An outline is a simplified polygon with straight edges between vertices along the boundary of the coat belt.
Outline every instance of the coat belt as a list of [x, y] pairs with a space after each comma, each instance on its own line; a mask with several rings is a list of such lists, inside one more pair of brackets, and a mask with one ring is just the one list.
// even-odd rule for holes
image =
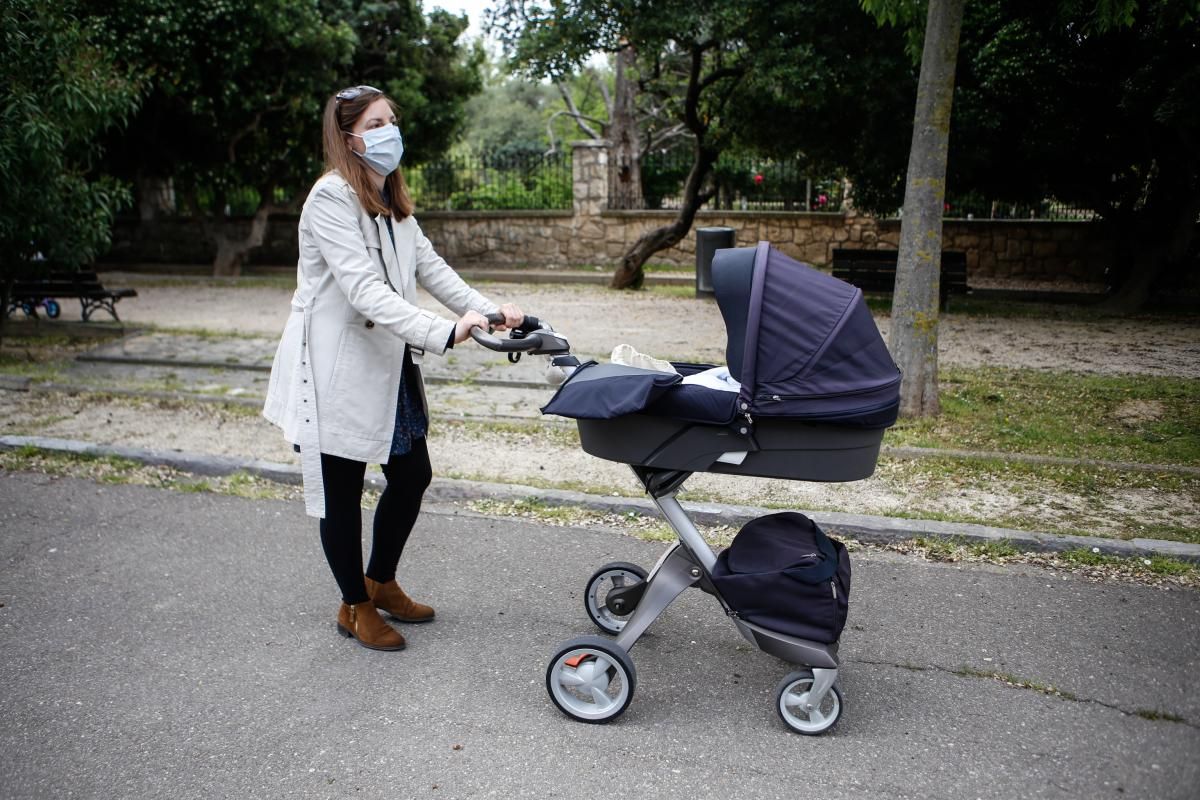
[[317, 402], [308, 343], [311, 331], [312, 305], [311, 300], [302, 307], [298, 307], [293, 303], [292, 310], [303, 312], [304, 318], [300, 359], [300, 368], [297, 373], [302, 383], [294, 395], [300, 398], [298, 443], [300, 447], [306, 514], [314, 517], [325, 518], [325, 501], [321, 463]]

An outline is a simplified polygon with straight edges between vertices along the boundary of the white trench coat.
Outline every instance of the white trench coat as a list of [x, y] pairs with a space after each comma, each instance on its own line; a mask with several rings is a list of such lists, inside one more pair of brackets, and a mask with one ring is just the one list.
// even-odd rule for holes
[[[297, 287], [274, 360], [263, 415], [281, 428], [286, 441], [300, 445], [306, 509], [310, 516], [325, 517], [320, 452], [365, 462], [386, 463], [390, 454], [405, 344], [409, 345], [416, 365], [424, 353], [444, 354], [456, 323], [417, 306], [417, 283], [459, 316], [469, 309], [485, 314], [497, 311], [497, 305], [469, 287], [437, 253], [412, 217], [393, 223], [394, 249], [383, 216], [373, 217], [364, 210], [350, 184], [334, 171], [317, 180], [306, 201], [300, 218]], [[424, 398], [418, 365], [417, 379]]]

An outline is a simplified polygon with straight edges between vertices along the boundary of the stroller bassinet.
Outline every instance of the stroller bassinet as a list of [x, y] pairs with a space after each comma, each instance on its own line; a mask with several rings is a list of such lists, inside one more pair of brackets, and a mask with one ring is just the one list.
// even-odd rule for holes
[[[577, 419], [583, 450], [598, 457], [642, 467], [814, 481], [850, 481], [868, 477], [874, 471], [884, 430], [896, 421], [900, 378], [859, 289], [795, 261], [763, 242], [756, 247], [718, 250], [713, 262], [713, 289], [726, 326], [728, 369], [742, 387], [738, 393], [680, 383], [681, 377], [611, 364], [589, 365], [577, 370], [542, 411]], [[697, 372], [709, 365], [675, 364], [682, 374]]]

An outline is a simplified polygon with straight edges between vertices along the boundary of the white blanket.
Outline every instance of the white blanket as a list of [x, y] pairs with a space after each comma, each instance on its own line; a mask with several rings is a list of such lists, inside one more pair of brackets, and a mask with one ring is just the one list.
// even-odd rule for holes
[[682, 383], [703, 386], [707, 388], [723, 391], [740, 392], [741, 384], [731, 376], [727, 367], [721, 366], [690, 375], [683, 378]]

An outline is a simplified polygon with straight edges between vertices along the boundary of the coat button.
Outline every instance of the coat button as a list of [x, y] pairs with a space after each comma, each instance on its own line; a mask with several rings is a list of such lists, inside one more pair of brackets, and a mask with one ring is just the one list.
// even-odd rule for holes
[[365, 327], [369, 329], [374, 328], [375, 324], [372, 320], [367, 320], [365, 324]]

